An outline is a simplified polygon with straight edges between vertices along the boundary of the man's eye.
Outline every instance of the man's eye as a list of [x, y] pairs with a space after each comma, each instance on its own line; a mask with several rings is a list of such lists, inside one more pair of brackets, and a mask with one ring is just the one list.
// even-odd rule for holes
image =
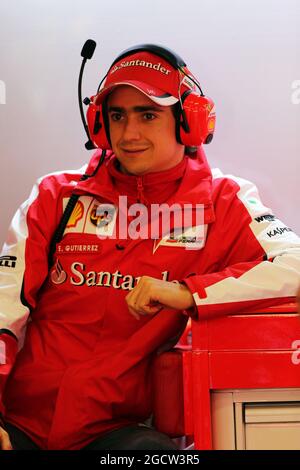
[[112, 113], [111, 116], [111, 120], [114, 121], [120, 121], [122, 117], [121, 113]]
[[144, 116], [145, 120], [152, 120], [156, 117], [155, 116], [153, 113], [147, 112], [149, 113], [145, 113]]

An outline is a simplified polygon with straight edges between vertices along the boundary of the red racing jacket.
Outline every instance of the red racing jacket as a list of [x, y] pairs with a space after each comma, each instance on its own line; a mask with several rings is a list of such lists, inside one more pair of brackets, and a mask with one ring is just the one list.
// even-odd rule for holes
[[[0, 384], [2, 392], [2, 413], [7, 421], [17, 426], [43, 449], [80, 449], [103, 433], [121, 426], [142, 421], [151, 415], [151, 361], [154, 355], [176, 342], [185, 327], [188, 313], [166, 308], [153, 316], [143, 316], [138, 320], [129, 313], [125, 298], [143, 275], [174, 282], [184, 282], [192, 292], [195, 302], [194, 317], [204, 318], [235, 313], [294, 300], [299, 282], [300, 264], [300, 239], [274, 215], [270, 209], [262, 204], [255, 186], [248, 181], [210, 169], [200, 148], [196, 159], [186, 158], [171, 170], [139, 176], [122, 174], [118, 169], [116, 157], [110, 153], [95, 175], [85, 180], [80, 180], [85, 171], [91, 175], [102, 152], [96, 151], [87, 169], [49, 174], [38, 181], [29, 198], [20, 208], [14, 217], [0, 259]], [[192, 226], [184, 223], [182, 232], [175, 232], [181, 222], [173, 220], [173, 232], [160, 232], [158, 237], [136, 236], [138, 226], [143, 228], [149, 221], [149, 215], [137, 221], [133, 209], [135, 203], [142, 203], [146, 209], [153, 205], [191, 204]], [[48, 266], [49, 245], [68, 201], [73, 191], [80, 196], [66, 226], [62, 240], [57, 244], [52, 266]], [[194, 208], [198, 204], [202, 209], [201, 223], [194, 221]], [[120, 205], [120, 196], [126, 197], [125, 204]]]

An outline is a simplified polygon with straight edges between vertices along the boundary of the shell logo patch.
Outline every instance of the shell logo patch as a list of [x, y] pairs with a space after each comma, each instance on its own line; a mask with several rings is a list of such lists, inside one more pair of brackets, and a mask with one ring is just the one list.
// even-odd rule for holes
[[84, 208], [83, 204], [79, 201], [78, 200], [69, 219], [68, 223], [66, 227], [68, 228], [75, 227], [78, 221], [81, 220], [84, 214]]

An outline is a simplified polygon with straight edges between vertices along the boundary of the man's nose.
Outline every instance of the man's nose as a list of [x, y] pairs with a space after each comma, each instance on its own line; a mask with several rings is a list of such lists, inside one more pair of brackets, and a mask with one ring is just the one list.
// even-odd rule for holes
[[128, 116], [125, 123], [123, 135], [123, 139], [127, 141], [128, 140], [139, 140], [141, 137], [140, 127], [136, 116]]

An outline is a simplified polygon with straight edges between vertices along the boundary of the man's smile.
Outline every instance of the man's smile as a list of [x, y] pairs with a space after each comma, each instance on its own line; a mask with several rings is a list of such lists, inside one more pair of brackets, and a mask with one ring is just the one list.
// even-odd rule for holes
[[147, 148], [143, 149], [122, 149], [122, 152], [132, 154], [138, 154], [142, 153], [147, 150], [149, 149]]

